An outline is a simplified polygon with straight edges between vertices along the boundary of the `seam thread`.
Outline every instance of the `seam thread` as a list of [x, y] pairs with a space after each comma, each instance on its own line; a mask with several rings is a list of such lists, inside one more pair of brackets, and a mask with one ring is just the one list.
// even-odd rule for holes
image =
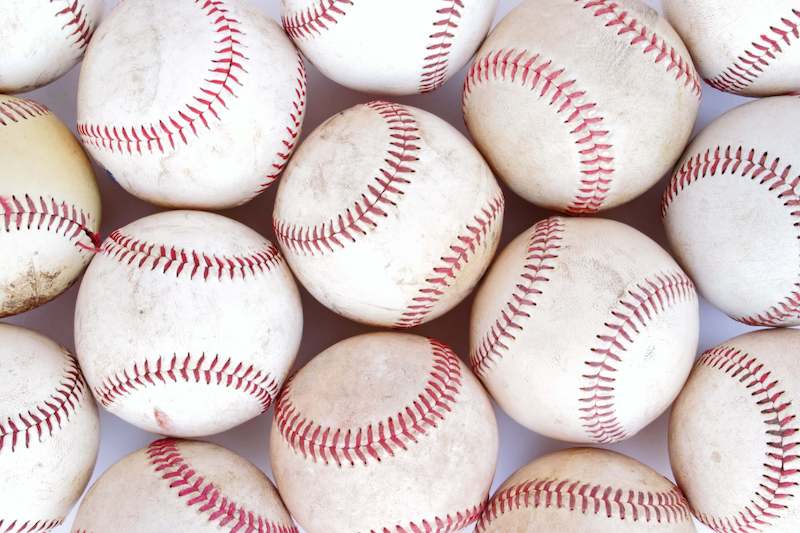
[[535, 92], [539, 99], [564, 119], [564, 123], [570, 130], [581, 166], [578, 190], [566, 210], [574, 214], [589, 214], [598, 212], [605, 202], [610, 190], [614, 175], [614, 148], [609, 130], [603, 127], [605, 119], [595, 102], [577, 85], [577, 81], [550, 60], [537, 53], [512, 48], [491, 51], [473, 63], [465, 81], [462, 104], [465, 108], [472, 91], [479, 85], [493, 81], [505, 81], [519, 84]]
[[705, 352], [696, 365], [717, 369], [746, 387], [763, 416], [766, 427], [766, 458], [763, 464], [764, 469], [760, 483], [748, 505], [736, 514], [728, 517], [716, 517], [698, 512], [699, 520], [720, 533], [735, 533], [757, 531], [773, 526], [771, 521], [781, 518], [780, 513], [789, 507], [783, 502], [793, 497], [791, 490], [799, 486], [800, 457], [797, 453], [800, 443], [797, 439], [800, 428], [797, 424], [796, 416], [792, 411], [792, 402], [782, 388], [780, 380], [773, 376], [773, 371], [756, 357], [730, 346], [724, 345]]
[[[89, 21], [85, 5], [80, 0], [58, 0], [61, 3], [65, 4], [64, 8], [55, 13], [56, 17], [65, 22], [61, 29], [68, 31], [68, 38], [72, 40], [72, 44], [82, 50], [87, 47], [92, 36], [95, 28]], [[52, 5], [56, 0], [49, 0]]]
[[[760, 185], [764, 185], [781, 200], [795, 220], [794, 224], [800, 240], [800, 176], [792, 173], [792, 165], [782, 163], [780, 157], [772, 157], [766, 151], [759, 154], [754, 148], [729, 146], [717, 146], [688, 158], [675, 172], [662, 199], [662, 217], [666, 216], [669, 208], [678, 195], [696, 181], [711, 176], [728, 173], [750, 179]], [[733, 317], [747, 325], [782, 326], [787, 319], [794, 320], [800, 318], [800, 279], [794, 283], [794, 289], [783, 299], [765, 311], [746, 317]]]
[[337, 24], [339, 19], [346, 15], [346, 9], [354, 4], [352, 0], [316, 0], [308, 8], [282, 16], [282, 25], [289, 36], [294, 39], [309, 38], [330, 30], [333, 25]]
[[457, 236], [454, 241], [426, 279], [425, 284], [412, 299], [395, 324], [396, 328], [408, 328], [416, 326], [422, 323], [438, 304], [447, 291], [455, 281], [459, 272], [466, 266], [480, 247], [489, 243], [487, 236], [489, 232], [496, 223], [502, 220], [505, 205], [502, 193], [498, 193], [466, 226], [466, 230]]
[[470, 354], [470, 364], [477, 375], [482, 378], [486, 376], [493, 365], [510, 349], [509, 345], [516, 340], [516, 334], [524, 329], [523, 322], [530, 318], [532, 310], [537, 304], [536, 300], [543, 292], [543, 286], [549, 282], [548, 273], [555, 269], [554, 262], [558, 257], [565, 225], [559, 218], [549, 218], [539, 222], [533, 227], [528, 243], [521, 274], [510, 296], [500, 310], [499, 314], [489, 329], [481, 338]]
[[382, 116], [389, 128], [389, 146], [382, 165], [354, 205], [333, 217], [327, 222], [311, 226], [304, 226], [275, 219], [273, 224], [276, 237], [286, 251], [304, 255], [323, 255], [345, 247], [348, 242], [355, 242], [358, 237], [364, 236], [378, 225], [378, 217], [388, 217], [387, 208], [397, 206], [405, 193], [404, 189], [411, 183], [411, 178], [416, 171], [415, 166], [419, 159], [416, 153], [421, 150], [418, 124], [410, 110], [402, 105], [379, 101], [375, 101], [365, 105]]
[[477, 533], [485, 531], [492, 521], [507, 513], [527, 508], [563, 509], [584, 514], [603, 515], [610, 519], [631, 520], [635, 522], [675, 523], [691, 520], [691, 512], [688, 502], [677, 487], [665, 492], [654, 492], [619, 488], [567, 479], [533, 479], [509, 487], [500, 491], [490, 502], [476, 528]]
[[[35, 229], [51, 232], [62, 236], [73, 242], [76, 247], [82, 250], [93, 252], [97, 252], [100, 242], [99, 234], [89, 229], [92, 219], [91, 215], [78, 207], [64, 201], [60, 202], [51, 197], [38, 196], [38, 199], [26, 194], [22, 196], [0, 196], [0, 221], [5, 232], [29, 230]], [[89, 243], [81, 241], [78, 237], [88, 237]]]
[[443, 516], [438, 516], [413, 522], [375, 529], [371, 529], [369, 533], [454, 533], [460, 531], [478, 520], [485, 507], [485, 503], [479, 505], [473, 506], [461, 511]]
[[95, 395], [104, 407], [109, 407], [119, 400], [147, 388], [176, 383], [194, 383], [222, 387], [239, 391], [252, 397], [262, 407], [262, 413], [268, 410], [279, 390], [279, 384], [269, 372], [255, 368], [252, 364], [248, 365], [217, 354], [208, 357], [204, 352], [197, 358], [188, 352], [184, 358], [174, 354], [168, 358], [160, 356], [153, 362], [146, 360], [134, 363], [132, 369], [125, 369], [105, 378], [100, 386], [95, 388]]
[[[48, 398], [39, 402], [25, 411], [4, 417], [0, 422], [0, 453], [5, 449], [12, 453], [21, 448], [28, 449], [37, 442], [41, 442], [46, 438], [51, 436], [67, 422], [77, 410], [81, 401], [85, 395], [86, 385], [80, 372], [77, 361], [69, 352], [63, 351], [66, 364], [63, 375], [58, 385]], [[15, 527], [13, 523], [8, 528]]]
[[606, 444], [621, 441], [629, 436], [616, 411], [616, 380], [614, 376], [623, 360], [626, 352], [635, 339], [657, 316], [678, 303], [696, 299], [696, 293], [692, 281], [680, 270], [660, 274], [636, 284], [634, 288], [628, 290], [615, 308], [611, 310], [611, 319], [605, 323], [603, 332], [596, 335], [597, 343], [590, 349], [592, 357], [584, 362], [586, 373], [582, 375], [583, 384], [580, 388], [580, 419], [587, 435], [595, 442]]
[[192, 467], [181, 453], [179, 447], [179, 442], [172, 439], [163, 439], [152, 443], [148, 448], [147, 455], [155, 473], [168, 483], [169, 489], [174, 489], [177, 495], [186, 505], [205, 517], [216, 526], [232, 533], [297, 533], [298, 529], [294, 526], [276, 523], [268, 518], [248, 509], [225, 494], [210, 481]]
[[426, 48], [427, 54], [424, 59], [419, 88], [419, 92], [424, 93], [434, 91], [443, 85], [447, 78], [450, 54], [455, 36], [455, 32], [459, 26], [464, 4], [462, 0], [440, 0], [441, 5], [436, 11], [436, 18], [433, 23], [433, 31], [429, 37], [429, 43]]
[[49, 115], [50, 111], [47, 107], [31, 100], [22, 98], [12, 97], [11, 99], [0, 102], [0, 126], [10, 126], [29, 119]]
[[28, 520], [24, 521], [0, 518], [0, 530], [4, 533], [26, 533], [45, 532], [55, 528], [63, 524], [64, 518], [56, 519]]
[[230, 279], [247, 279], [260, 273], [267, 273], [282, 263], [283, 259], [275, 245], [267, 243], [264, 249], [247, 255], [218, 255], [197, 250], [181, 248], [165, 244], [151, 243], [126, 235], [120, 230], [115, 230], [101, 246], [100, 252], [123, 264], [145, 270], [158, 271], [163, 274], [174, 273], [175, 277], [180, 277], [184, 272], [191, 281], [196, 278], [204, 281]]
[[717, 76], [706, 81], [713, 87], [719, 90], [728, 92], [739, 93], [751, 86], [770, 67], [771, 63], [788, 48], [793, 45], [792, 39], [800, 40], [800, 9], [793, 9], [790, 14], [781, 18], [779, 22], [769, 27], [769, 29], [752, 41], [750, 47], [745, 49], [730, 66]]
[[409, 448], [436, 428], [452, 410], [461, 391], [461, 368], [459, 358], [449, 347], [438, 341], [429, 338], [432, 354], [432, 366], [423, 390], [411, 404], [401, 408], [397, 414], [384, 420], [368, 423], [355, 429], [323, 426], [304, 415], [292, 400], [292, 382], [291, 378], [280, 394], [275, 407], [275, 423], [288, 446], [305, 459], [339, 467], [361, 464], [368, 465], [370, 461], [379, 462]]
[[242, 86], [238, 76], [248, 73], [244, 66], [248, 59], [241, 50], [245, 47], [239, 39], [244, 34], [240, 28], [240, 21], [231, 17], [225, 1], [219, 0], [194, 0], [194, 4], [205, 14], [219, 38], [214, 41], [217, 47], [208, 70], [209, 75], [188, 102], [166, 117], [148, 125], [115, 126], [86, 123], [78, 123], [77, 130], [83, 142], [96, 148], [122, 153], [142, 155], [146, 152], [164, 154], [169, 149], [175, 149], [179, 142], [188, 146], [190, 134], [198, 137], [200, 128], [211, 129], [210, 119], [220, 120], [220, 111], [228, 108], [227, 99], [236, 97], [236, 89]]

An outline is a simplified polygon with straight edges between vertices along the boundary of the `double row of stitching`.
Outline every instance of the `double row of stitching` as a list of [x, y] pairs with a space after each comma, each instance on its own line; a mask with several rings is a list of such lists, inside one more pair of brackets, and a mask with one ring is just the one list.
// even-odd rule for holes
[[311, 226], [305, 226], [276, 219], [274, 223], [275, 235], [286, 251], [304, 255], [324, 255], [345, 247], [349, 243], [366, 234], [378, 225], [378, 218], [387, 216], [386, 208], [396, 206], [402, 197], [414, 174], [420, 148], [419, 127], [412, 113], [403, 105], [377, 101], [366, 105], [380, 115], [389, 127], [389, 146], [382, 166], [353, 205], [324, 223]]
[[371, 422], [356, 428], [343, 428], [324, 426], [304, 414], [294, 402], [292, 396], [293, 385], [291, 379], [281, 393], [275, 407], [275, 423], [288, 446], [307, 460], [340, 467], [347, 465], [366, 464], [406, 450], [436, 428], [453, 408], [461, 391], [461, 370], [459, 358], [446, 345], [431, 339], [432, 365], [423, 390], [410, 405], [403, 406], [396, 415], [377, 422]]
[[5, 519], [0, 517], [0, 530], [4, 533], [30, 533], [47, 532], [63, 524], [63, 518], [59, 519], [22, 520], [10, 519]]
[[[88, 227], [92, 224], [92, 218], [90, 214], [79, 208], [64, 201], [60, 202], [51, 197], [40, 196], [36, 198], [26, 194], [22, 196], [0, 196], [0, 219], [1, 229], [6, 232], [27, 230], [48, 231], [62, 236], [73, 242], [75, 246], [81, 249], [93, 252], [97, 250], [100, 243], [99, 235]], [[86, 236], [88, 242], [78, 239]]]
[[298, 12], [286, 14], [282, 18], [282, 24], [288, 35], [294, 39], [300, 39], [312, 37], [330, 29], [330, 27], [338, 23], [339, 19], [346, 15], [346, 9], [353, 6], [353, 0], [314, 0], [309, 7]]
[[696, 365], [719, 370], [744, 386], [764, 418], [766, 441], [761, 479], [749, 504], [732, 516], [720, 517], [699, 513], [698, 518], [717, 532], [730, 533], [757, 531], [772, 527], [773, 521], [779, 520], [788, 507], [787, 503], [800, 484], [800, 429], [792, 402], [775, 373], [755, 356], [730, 346], [720, 346], [704, 353]]
[[429, 43], [426, 47], [427, 55], [425, 56], [418, 90], [423, 93], [434, 91], [446, 82], [449, 65], [449, 59], [455, 36], [454, 32], [458, 28], [464, 6], [463, 0], [439, 0], [442, 5], [436, 11], [436, 17], [433, 23], [433, 31], [429, 37]]
[[89, 21], [89, 16], [86, 7], [82, 1], [78, 0], [50, 0], [50, 4], [57, 3], [65, 6], [54, 14], [63, 24], [62, 29], [68, 31], [68, 37], [77, 48], [81, 50], [85, 49], [88, 45], [95, 28], [93, 24]]
[[228, 108], [228, 99], [236, 97], [236, 89], [242, 86], [239, 76], [247, 73], [245, 66], [248, 59], [243, 52], [244, 46], [240, 39], [243, 34], [240, 28], [240, 21], [231, 16], [226, 2], [221, 0], [194, 0], [194, 5], [204, 13], [217, 36], [216, 49], [203, 84], [186, 104], [156, 123], [137, 125], [111, 125], [79, 123], [77, 129], [83, 142], [99, 149], [130, 154], [164, 153], [180, 144], [188, 145], [190, 136], [197, 136], [202, 129], [211, 130], [210, 120], [220, 120], [220, 112]]
[[28, 99], [13, 97], [0, 102], [0, 127], [9, 126], [23, 122], [23, 121], [51, 114], [49, 109], [43, 105]]
[[432, 272], [425, 280], [425, 284], [412, 299], [411, 303], [405, 309], [396, 323], [394, 327], [409, 328], [421, 324], [436, 307], [441, 299], [457, 278], [458, 273], [467, 265], [478, 249], [489, 245], [488, 235], [496, 224], [501, 224], [505, 205], [502, 193], [499, 193], [466, 225], [466, 229], [457, 236]]
[[532, 479], [501, 490], [489, 503], [476, 528], [476, 532], [485, 532], [492, 522], [505, 514], [524, 509], [562, 509], [572, 512], [579, 512], [585, 515], [597, 515], [627, 521], [653, 523], [677, 523], [691, 520], [691, 512], [688, 502], [677, 487], [665, 492], [654, 492], [621, 488], [566, 479]]
[[468, 508], [458, 512], [448, 514], [392, 526], [375, 529], [371, 529], [369, 533], [454, 533], [460, 531], [478, 520], [486, 504], [480, 504]]

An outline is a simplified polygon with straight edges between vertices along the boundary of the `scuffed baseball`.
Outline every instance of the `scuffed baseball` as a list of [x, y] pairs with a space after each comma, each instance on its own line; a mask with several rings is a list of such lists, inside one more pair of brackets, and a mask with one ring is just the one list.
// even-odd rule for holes
[[0, 532], [45, 532], [60, 525], [85, 488], [94, 467], [99, 444], [99, 424], [96, 406], [74, 357], [51, 340], [35, 332], [15, 326], [0, 323], [0, 495]]
[[671, 169], [689, 139], [698, 111], [702, 87], [689, 55], [677, 34], [656, 11], [637, 0], [525, 0], [496, 26], [478, 53], [465, 82], [463, 106], [466, 123], [479, 149], [502, 179], [521, 197], [540, 206], [571, 213], [592, 213], [617, 206], [642, 194]]
[[689, 505], [681, 492], [673, 483], [642, 463], [626, 456], [602, 449], [578, 448], [561, 451], [544, 456], [517, 471], [499, 488], [489, 503], [476, 529], [476, 533], [517, 533], [542, 532], [580, 533], [691, 533], [695, 531]]
[[142, 199], [163, 206], [210, 209], [228, 208], [247, 202], [278, 179], [300, 135], [306, 100], [305, 72], [302, 59], [279, 25], [245, 0], [194, 1], [190, 0], [123, 0], [96, 31], [81, 68], [77, 107], [79, 136], [93, 157], [99, 161], [128, 192]]
[[438, 89], [466, 64], [488, 32], [499, 0], [406, 0], [400, 4], [393, 0], [281, 0], [283, 28], [313, 64], [327, 77], [349, 88], [364, 92], [397, 95], [406, 95], [429, 92]]
[[638, 231], [618, 222], [600, 219], [551, 218], [541, 221], [519, 236], [501, 253], [476, 296], [472, 312], [470, 336], [470, 364], [499, 404], [515, 421], [545, 436], [571, 442], [592, 443], [612, 443], [631, 437], [657, 418], [675, 399], [690, 372], [698, 342], [699, 316], [697, 297], [692, 282], [663, 248]]
[[800, 193], [798, 186], [800, 131], [800, 98], [776, 97], [757, 101], [732, 110], [712, 122], [690, 145], [676, 169], [663, 198], [662, 211], [667, 234], [674, 253], [695, 281], [701, 293], [713, 304], [735, 319], [751, 325], [788, 326], [800, 324]]
[[470, 293], [492, 260], [501, 233], [504, 203], [500, 188], [483, 158], [457, 130], [436, 116], [414, 107], [378, 101], [354, 107], [329, 119], [308, 137], [288, 166], [277, 195], [274, 214], [275, 233], [287, 260], [305, 288], [321, 303], [341, 315], [365, 323], [384, 326], [411, 327], [435, 319], [453, 308]]
[[55, 298], [72, 284], [92, 257], [92, 252], [99, 243], [97, 233], [100, 222], [100, 196], [90, 162], [66, 126], [45, 107], [31, 100], [0, 95], [0, 226], [0, 318], [35, 308]]
[[114, 232], [105, 240], [83, 279], [76, 304], [75, 337], [77, 352], [87, 380], [99, 402], [112, 413], [145, 430], [171, 436], [203, 436], [225, 431], [266, 411], [274, 400], [298, 351], [303, 322], [301, 305], [297, 288], [277, 248], [253, 230], [233, 220], [207, 212], [175, 211], [148, 216]]
[[494, 474], [498, 447], [497, 428], [492, 406], [482, 387], [450, 348], [437, 341], [416, 336], [394, 333], [375, 333], [344, 340], [321, 353], [296, 374], [282, 392], [277, 403], [270, 442], [271, 463], [280, 492], [293, 516], [308, 533], [347, 533], [357, 531], [433, 531], [458, 531], [476, 521], [482, 509]]
[[0, 93], [13, 93], [29, 91], [47, 84], [60, 77], [79, 62], [103, 13], [103, 0], [3, 0], [0, 4], [0, 41], [2, 48], [0, 55]]
[[122, 531], [129, 533], [171, 532], [176, 533], [229, 532], [298, 533], [273, 484], [256, 466], [227, 449], [206, 442], [163, 439], [127, 456], [107, 470], [94, 484], [81, 503], [72, 531], [79, 533]]
[[780, 329], [748, 333], [723, 343], [701, 355], [685, 387], [673, 407], [669, 428], [669, 450], [672, 468], [679, 485], [684, 490], [699, 520], [717, 532], [756, 531], [767, 533], [787, 533], [800, 531], [800, 424], [798, 417], [800, 402], [800, 330]]
[[773, 0], [767, 3], [750, 0], [663, 0], [666, 16], [684, 40], [697, 64], [699, 71], [709, 84], [722, 91], [751, 96], [763, 96], [778, 95], [800, 90], [800, 5], [794, 0]]

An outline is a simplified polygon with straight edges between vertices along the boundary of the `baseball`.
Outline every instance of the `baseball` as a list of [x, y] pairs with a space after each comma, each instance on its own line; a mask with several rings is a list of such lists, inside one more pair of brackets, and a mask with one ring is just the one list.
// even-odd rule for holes
[[72, 531], [79, 533], [114, 531], [133, 533], [173, 532], [180, 533], [221, 532], [298, 533], [270, 480], [253, 464], [220, 446], [204, 442], [163, 439], [152, 443], [146, 448], [133, 453], [116, 463], [95, 482], [80, 506]]
[[0, 318], [33, 309], [55, 298], [72, 284], [92, 257], [92, 252], [99, 243], [97, 234], [100, 216], [100, 198], [91, 164], [72, 134], [47, 108], [31, 100], [0, 95], [0, 236]]
[[430, 113], [409, 106], [377, 101], [352, 108], [329, 119], [308, 137], [288, 166], [277, 195], [274, 214], [275, 234], [291, 267], [304, 286], [322, 304], [351, 319], [379, 326], [411, 327], [435, 319], [453, 308], [470, 293], [492, 260], [501, 233], [504, 199], [492, 172], [475, 148], [453, 127]]
[[800, 163], [797, 149], [800, 144], [800, 98], [776, 97], [757, 101], [729, 111], [708, 126], [690, 145], [678, 166], [664, 195], [662, 209], [666, 231], [675, 254], [696, 282], [701, 293], [712, 303], [732, 317], [750, 325], [787, 326], [800, 324], [800, 193], [797, 188]]
[[452, 350], [438, 341], [400, 333], [374, 333], [345, 340], [324, 351], [298, 372], [282, 391], [276, 407], [270, 442], [271, 463], [279, 489], [292, 515], [308, 533], [385, 532], [458, 531], [476, 521], [483, 508], [494, 474], [498, 447], [498, 432], [491, 403], [481, 386]]
[[0, 530], [4, 532], [45, 532], [60, 525], [85, 488], [94, 467], [99, 444], [99, 427], [97, 409], [74, 357], [48, 338], [20, 327], [0, 323], [0, 453]]
[[719, 90], [750, 96], [765, 96], [785, 94], [800, 89], [800, 5], [794, 0], [772, 0], [766, 3], [749, 0], [663, 0], [666, 16], [683, 38], [697, 63], [698, 69], [708, 83]]
[[698, 341], [699, 317], [697, 297], [691, 280], [661, 247], [633, 228], [617, 222], [600, 219], [551, 218], [541, 221], [515, 239], [500, 255], [477, 294], [472, 313], [470, 339], [472, 367], [501, 407], [520, 424], [545, 436], [565, 441], [587, 443], [613, 443], [633, 436], [659, 416], [675, 399], [691, 370]]
[[673, 407], [669, 430], [669, 453], [674, 474], [701, 522], [718, 532], [751, 531], [786, 533], [800, 531], [800, 473], [798, 452], [800, 444], [800, 424], [797, 417], [800, 400], [800, 361], [797, 356], [800, 343], [800, 330], [780, 329], [748, 333], [726, 342], [704, 353], [699, 359], [686, 386]]
[[327, 77], [349, 88], [363, 92], [400, 95], [430, 92], [440, 87], [466, 64], [488, 32], [499, 0], [406, 0], [400, 4], [393, 0], [282, 0], [282, 17], [285, 30], [307, 57]]
[[0, 4], [0, 42], [4, 44], [0, 57], [0, 93], [13, 93], [29, 91], [47, 84], [60, 77], [80, 61], [103, 12], [103, 0], [54, 0], [42, 1], [20, 0], [3, 0]]
[[302, 310], [297, 288], [277, 248], [254, 231], [233, 220], [204, 212], [174, 211], [145, 217], [111, 233], [86, 272], [77, 298], [75, 321], [75, 339], [78, 355], [87, 380], [99, 402], [112, 413], [145, 430], [171, 436], [203, 436], [228, 430], [266, 411], [279, 391], [298, 350], [302, 329]]
[[229, 208], [249, 201], [278, 178], [299, 137], [305, 108], [306, 86], [303, 61], [277, 23], [244, 0], [191, 1], [127, 0], [120, 2], [94, 35], [81, 69], [77, 107], [79, 136], [89, 151], [129, 193], [161, 206], [213, 209]]
[[524, 533], [538, 531], [573, 533], [636, 533], [640, 532], [667, 533], [695, 533], [690, 507], [680, 490], [671, 482], [640, 462], [621, 454], [600, 449], [576, 448], [550, 454], [536, 460], [514, 473], [498, 490], [489, 503], [476, 529], [476, 533]]
[[466, 123], [479, 149], [502, 179], [521, 197], [544, 207], [575, 214], [593, 213], [620, 205], [642, 194], [671, 169], [689, 139], [700, 105], [701, 85], [688, 53], [675, 31], [656, 11], [637, 0], [526, 0], [501, 21], [480, 49], [464, 84], [463, 107]]

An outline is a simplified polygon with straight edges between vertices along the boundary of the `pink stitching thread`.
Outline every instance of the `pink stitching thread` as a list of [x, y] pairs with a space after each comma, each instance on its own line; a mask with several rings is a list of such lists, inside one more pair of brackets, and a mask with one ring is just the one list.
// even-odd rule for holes
[[615, 381], [614, 373], [618, 371], [618, 365], [622, 363], [627, 348], [655, 317], [677, 303], [696, 299], [696, 295], [693, 283], [682, 271], [674, 271], [661, 274], [636, 284], [635, 288], [629, 289], [611, 313], [611, 321], [604, 323], [605, 331], [597, 335], [597, 344], [590, 349], [594, 358], [584, 362], [587, 374], [582, 374], [583, 384], [580, 388], [581, 396], [578, 401], [585, 406], [579, 408], [583, 428], [594, 442], [606, 444], [621, 441], [629, 436], [616, 412]]
[[492, 521], [507, 513], [527, 508], [565, 509], [571, 512], [577, 511], [583, 514], [604, 515], [609, 519], [614, 518], [636, 522], [676, 523], [691, 520], [691, 512], [688, 502], [677, 487], [667, 492], [653, 492], [618, 488], [572, 480], [546, 479], [532, 479], [502, 490], [491, 500], [476, 528], [477, 533], [485, 531]]
[[[84, 4], [76, 0], [66, 0], [66, 6], [55, 14], [56, 17], [64, 17], [65, 23], [61, 28], [72, 32], [67, 36], [71, 39], [74, 39], [73, 44], [82, 50], [87, 47], [95, 28], [90, 22]], [[51, 5], [56, 0], [50, 0]]]
[[421, 93], [431, 92], [442, 86], [446, 80], [449, 63], [449, 57], [455, 36], [454, 32], [458, 27], [462, 15], [460, 10], [465, 8], [462, 0], [439, 0], [443, 5], [436, 10], [437, 17], [433, 24], [434, 31], [429, 37], [429, 43], [426, 49], [429, 55], [425, 56], [419, 87]]
[[466, 78], [463, 95], [463, 107], [478, 84], [499, 80], [513, 83], [517, 82], [535, 92], [558, 115], [564, 116], [564, 124], [571, 128], [570, 133], [574, 138], [582, 169], [577, 192], [566, 211], [576, 214], [588, 214], [598, 212], [607, 198], [614, 176], [614, 148], [610, 141], [610, 131], [603, 128], [604, 118], [597, 109], [598, 104], [590, 99], [585, 91], [576, 87], [576, 80], [566, 76], [565, 69], [554, 65], [552, 60], [543, 57], [539, 54], [517, 49], [500, 49], [489, 53], [474, 62]]
[[193, 362], [193, 355], [188, 353], [182, 359], [175, 353], [167, 360], [160, 356], [152, 363], [148, 360], [134, 363], [132, 370], [125, 369], [104, 379], [101, 386], [95, 388], [95, 395], [104, 407], [109, 407], [118, 400], [146, 388], [173, 383], [192, 383], [219, 386], [238, 391], [250, 396], [260, 404], [263, 412], [268, 410], [279, 390], [279, 385], [273, 376], [268, 372], [256, 369], [252, 364], [236, 363], [230, 358], [224, 358], [216, 353], [212, 358], [203, 353]]
[[449, 245], [448, 250], [426, 280], [425, 286], [419, 290], [417, 294], [403, 312], [400, 319], [396, 322], [395, 327], [400, 328], [409, 328], [421, 324], [433, 310], [456, 279], [458, 274], [469, 262], [476, 252], [478, 248], [488, 243], [487, 235], [495, 223], [502, 220], [505, 205], [502, 193], [491, 200], [470, 223], [466, 224], [466, 231], [456, 237], [454, 243]]
[[467, 508], [454, 514], [448, 514], [443, 517], [439, 516], [429, 519], [424, 519], [417, 522], [410, 522], [403, 525], [397, 525], [375, 529], [371, 529], [369, 533], [453, 533], [460, 531], [478, 520], [485, 507], [485, 503]]
[[404, 194], [404, 189], [415, 172], [414, 166], [419, 159], [416, 154], [420, 149], [417, 123], [409, 109], [399, 104], [378, 101], [365, 104], [377, 113], [387, 122], [390, 132], [389, 146], [383, 165], [353, 206], [333, 217], [327, 222], [313, 226], [302, 226], [275, 219], [274, 228], [277, 239], [284, 245], [284, 250], [306, 255], [322, 255], [333, 252], [338, 248], [344, 248], [347, 242], [355, 242], [357, 237], [365, 235], [378, 225], [377, 217], [387, 217], [386, 206], [396, 206]]
[[169, 489], [175, 489], [178, 497], [182, 499], [187, 506], [206, 516], [209, 522], [232, 533], [297, 533], [298, 529], [292, 525], [279, 524], [245, 507], [225, 494], [210, 481], [192, 467], [181, 453], [179, 447], [179, 442], [172, 439], [163, 439], [154, 442], [148, 447], [147, 454], [155, 473], [168, 483]]
[[405, 450], [438, 426], [452, 409], [461, 390], [461, 366], [457, 356], [448, 346], [429, 338], [432, 354], [432, 367], [424, 389], [413, 403], [404, 407], [393, 417], [356, 428], [337, 428], [323, 426], [304, 415], [292, 400], [292, 379], [288, 382], [280, 394], [275, 407], [275, 423], [288, 446], [308, 460], [341, 467], [347, 464], [354, 466], [358, 463], [366, 465], [372, 460], [379, 462], [401, 450]]
[[[800, 175], [792, 175], [792, 164], [782, 165], [780, 157], [770, 158], [769, 153], [764, 152], [759, 155], [754, 148], [716, 146], [689, 158], [675, 172], [662, 199], [662, 217], [665, 217], [670, 206], [679, 194], [699, 179], [726, 173], [748, 178], [761, 185], [766, 185], [769, 191], [776, 193], [790, 211], [790, 215], [797, 220], [792, 224], [797, 229], [800, 240], [800, 195], [797, 191], [800, 186]], [[797, 319], [800, 315], [800, 281], [796, 281], [794, 290], [780, 302], [763, 312], [746, 317], [734, 317], [738, 320], [750, 325], [780, 326], [788, 319]]]
[[208, 130], [212, 129], [208, 121], [212, 117], [221, 120], [216, 106], [227, 109], [227, 97], [236, 97], [235, 87], [242, 85], [237, 76], [248, 71], [242, 65], [249, 59], [240, 51], [244, 47], [239, 39], [243, 33], [239, 27], [240, 21], [230, 17], [224, 0], [194, 0], [195, 5], [203, 11], [220, 37], [215, 42], [218, 46], [209, 68], [210, 75], [189, 102], [156, 124], [144, 125], [118, 126], [78, 123], [77, 130], [84, 142], [97, 148], [117, 152], [142, 155], [143, 151], [165, 153], [167, 149], [175, 149], [178, 141], [187, 146], [189, 129], [193, 135], [198, 136], [198, 121]]
[[549, 282], [548, 273], [555, 269], [554, 260], [558, 258], [564, 225], [559, 218], [550, 218], [541, 221], [534, 226], [530, 235], [522, 271], [510, 297], [501, 309], [498, 317], [470, 354], [470, 363], [475, 373], [480, 377], [484, 377], [496, 361], [504, 356], [504, 352], [510, 349], [508, 343], [516, 340], [515, 333], [524, 330], [522, 322], [531, 317], [530, 313], [537, 304], [536, 298], [543, 293], [543, 285]]
[[308, 38], [328, 30], [334, 25], [338, 23], [338, 19], [346, 15], [347, 6], [353, 6], [353, 0], [317, 0], [310, 7], [295, 13], [290, 13], [283, 16], [282, 21], [283, 26], [288, 35], [294, 39]]
[[171, 271], [179, 278], [184, 271], [190, 279], [200, 278], [204, 280], [245, 279], [256, 274], [269, 272], [276, 266], [283, 263], [283, 259], [276, 247], [270, 243], [266, 244], [264, 249], [247, 255], [219, 255], [191, 249], [185, 249], [165, 244], [151, 243], [126, 235], [120, 230], [115, 230], [102, 245], [100, 252], [124, 264], [132, 265], [140, 269], [158, 270], [165, 275]]
[[[735, 515], [728, 517], [715, 517], [699, 512], [698, 517], [704, 524], [721, 533], [736, 533], [758, 531], [772, 526], [771, 520], [780, 519], [780, 512], [788, 508], [784, 501], [793, 497], [790, 491], [799, 486], [800, 458], [797, 452], [800, 446], [800, 441], [796, 441], [800, 428], [797, 424], [796, 415], [790, 412], [792, 402], [781, 388], [779, 379], [772, 376], [773, 372], [755, 357], [730, 346], [720, 346], [704, 353], [696, 364], [719, 370], [745, 386], [753, 397], [757, 407], [764, 416], [767, 439], [766, 446], [767, 450], [762, 480], [749, 504]], [[790, 467], [791, 462], [796, 464], [795, 468]]]
[[[36, 199], [26, 193], [24, 196], [0, 196], [0, 221], [2, 221], [2, 229], [7, 232], [36, 229], [55, 233], [64, 237], [71, 241], [77, 248], [96, 253], [100, 242], [99, 234], [89, 229], [91, 222], [91, 215], [78, 207], [54, 199], [41, 196]], [[88, 244], [76, 239], [84, 235], [90, 239]]]
[[4, 101], [0, 101], [0, 126], [10, 126], [26, 120], [48, 115], [50, 114], [50, 110], [43, 105], [28, 99], [11, 97], [10, 99]]
[[[751, 47], [744, 50], [733, 63], [718, 76], [706, 81], [714, 88], [723, 91], [738, 93], [748, 88], [769, 68], [771, 61], [776, 60], [784, 51], [782, 45], [787, 48], [792, 46], [792, 37], [800, 40], [800, 9], [792, 9], [792, 13], [785, 17], [781, 17], [780, 22], [770, 26], [769, 30], [763, 33], [751, 43]], [[792, 17], [797, 18], [798, 22], [793, 21]]]
[[21, 447], [28, 449], [36, 442], [41, 442], [45, 438], [51, 436], [66, 423], [78, 408], [81, 400], [85, 396], [86, 385], [80, 372], [77, 361], [70, 353], [64, 351], [66, 366], [64, 373], [58, 385], [48, 398], [39, 402], [34, 406], [23, 412], [8, 416], [4, 420], [0, 420], [0, 452], [9, 448], [12, 453]]
[[45, 532], [55, 528], [63, 524], [64, 519], [49, 519], [33, 521], [29, 520], [22, 522], [17, 520], [5, 519], [0, 518], [0, 530], [4, 533], [26, 533]]

